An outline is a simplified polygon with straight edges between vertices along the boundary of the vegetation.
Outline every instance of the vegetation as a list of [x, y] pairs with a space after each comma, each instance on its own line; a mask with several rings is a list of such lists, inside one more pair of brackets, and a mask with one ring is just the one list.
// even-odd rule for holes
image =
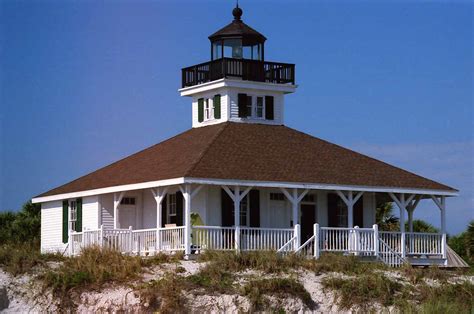
[[0, 267], [14, 276], [29, 272], [37, 266], [45, 266], [47, 262], [54, 261], [60, 261], [64, 258], [58, 254], [41, 254], [36, 246], [28, 242], [24, 243], [10, 244], [4, 244], [0, 245]]
[[393, 202], [387, 202], [383, 203], [377, 205], [376, 210], [376, 223], [378, 224], [379, 230], [384, 231], [399, 231], [399, 218], [393, 214]]
[[472, 265], [474, 265], [474, 220], [469, 223], [467, 230], [456, 236], [449, 237], [448, 245], [455, 251], [467, 262]]
[[167, 271], [167, 273], [159, 280], [154, 280], [139, 287], [139, 293], [141, 298], [148, 306], [149, 310], [157, 310], [161, 313], [177, 313], [186, 312], [186, 301], [182, 294], [183, 289], [186, 287], [185, 279]]
[[322, 283], [325, 289], [336, 290], [336, 300], [339, 306], [343, 309], [349, 309], [355, 305], [366, 310], [371, 303], [376, 302], [384, 306], [393, 305], [396, 298], [396, 294], [400, 292], [402, 288], [401, 284], [388, 279], [387, 277], [380, 273], [371, 273], [367, 274], [361, 274], [356, 277], [350, 279], [338, 277], [329, 277], [324, 279]]
[[242, 289], [242, 294], [248, 297], [252, 306], [252, 311], [258, 311], [267, 309], [270, 307], [270, 303], [266, 296], [270, 294], [276, 297], [283, 297], [292, 296], [300, 299], [308, 308], [313, 309], [315, 305], [310, 295], [303, 285], [294, 279], [290, 278], [272, 278], [268, 279], [250, 280]]
[[41, 206], [37, 204], [26, 202], [20, 211], [16, 213], [8, 211], [6, 212], [0, 212], [0, 264], [1, 268], [15, 276], [23, 273], [30, 272], [35, 266], [44, 265], [49, 261], [55, 261], [62, 260], [61, 256], [57, 254], [45, 254], [41, 255], [39, 249], [40, 240]]
[[65, 259], [62, 265], [57, 269], [47, 271], [43, 276], [43, 279], [46, 287], [50, 287], [56, 295], [62, 296], [68, 293], [71, 288], [79, 288], [92, 285], [99, 286], [107, 282], [116, 282], [121, 283], [138, 278], [142, 270], [143, 259], [139, 257], [122, 255], [119, 251], [104, 249], [95, 246], [83, 249], [80, 256]]
[[41, 208], [40, 204], [32, 204], [31, 201], [25, 203], [20, 211], [16, 213], [10, 211], [0, 212], [0, 245], [26, 243], [34, 247], [39, 248], [40, 238]]
[[330, 277], [323, 280], [323, 286], [327, 289], [336, 290], [335, 301], [342, 309], [349, 309], [354, 306], [364, 310], [368, 310], [370, 304], [377, 303], [383, 306], [395, 306], [403, 313], [407, 312], [438, 313], [471, 313], [474, 309], [474, 285], [467, 281], [455, 284], [429, 285], [424, 281], [421, 281], [416, 284], [403, 284], [388, 278], [382, 274], [378, 273], [360, 275], [352, 278]]

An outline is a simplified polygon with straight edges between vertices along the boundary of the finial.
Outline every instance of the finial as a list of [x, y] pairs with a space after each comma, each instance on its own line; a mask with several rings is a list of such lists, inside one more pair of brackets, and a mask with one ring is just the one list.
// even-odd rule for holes
[[236, 5], [237, 6], [233, 9], [232, 13], [234, 17], [234, 20], [240, 21], [241, 19], [241, 17], [243, 13], [242, 9], [239, 8], [238, 0], [237, 0]]

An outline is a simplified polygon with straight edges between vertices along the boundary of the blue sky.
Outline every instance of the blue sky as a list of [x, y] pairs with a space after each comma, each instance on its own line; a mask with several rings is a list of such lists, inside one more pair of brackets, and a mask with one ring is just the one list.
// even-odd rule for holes
[[[207, 36], [229, 22], [234, 1], [63, 1], [0, 1], [0, 140], [0, 210], [17, 209], [31, 197], [190, 128], [191, 124], [190, 100], [178, 96], [180, 68], [209, 60], [210, 49]], [[240, 0], [244, 21], [268, 37], [265, 51], [267, 60], [296, 63], [298, 90], [286, 99], [286, 125], [373, 156], [460, 189], [461, 197], [448, 200], [448, 232], [461, 232], [474, 214], [473, 4], [469, 2], [389, 1], [258, 1]], [[415, 213], [415, 218], [423, 218], [439, 226], [439, 212], [432, 202], [425, 201]]]

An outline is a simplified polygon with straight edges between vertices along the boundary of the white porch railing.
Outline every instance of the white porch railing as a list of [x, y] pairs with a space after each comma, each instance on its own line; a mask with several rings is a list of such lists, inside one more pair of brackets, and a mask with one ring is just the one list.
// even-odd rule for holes
[[231, 250], [235, 249], [234, 241], [235, 235], [235, 227], [205, 226], [192, 226], [192, 244], [199, 250]]
[[374, 228], [341, 228], [321, 227], [319, 236], [320, 240], [320, 250], [328, 252], [358, 253], [375, 253], [375, 247]]
[[150, 254], [157, 251], [157, 229], [146, 229], [144, 230], [133, 230], [132, 235], [133, 239], [132, 240], [133, 245], [132, 246], [132, 252], [139, 254]]
[[165, 251], [180, 251], [185, 249], [184, 240], [184, 233], [185, 229], [184, 225], [179, 227], [163, 228], [159, 228], [159, 233], [160, 241], [159, 246], [160, 250]]
[[402, 254], [402, 233], [398, 232], [388, 231], [379, 231], [379, 238], [383, 241], [384, 241], [386, 247], [395, 252], [399, 254]]
[[[321, 227], [315, 223], [312, 236], [301, 245], [300, 225], [293, 228], [262, 228], [240, 227], [238, 231], [233, 227], [205, 226], [192, 226], [191, 231], [193, 252], [199, 252], [203, 250], [240, 250], [244, 251], [265, 250], [274, 250], [282, 253], [293, 252], [306, 256], [318, 258], [321, 252], [338, 252], [342, 253], [369, 256], [374, 256], [390, 266], [399, 266], [410, 258], [417, 258], [417, 262], [432, 257], [439, 258], [445, 258], [445, 235], [430, 233], [409, 233], [378, 231], [377, 224], [370, 228], [343, 228]], [[160, 251], [168, 252], [185, 251], [185, 226], [166, 228], [156, 228], [140, 230], [124, 229], [109, 229], [85, 230], [81, 232], [70, 231], [69, 242], [69, 255], [78, 255], [82, 248], [93, 245], [114, 249], [127, 254], [150, 255]], [[240, 234], [240, 247], [236, 248], [235, 234]]]
[[295, 232], [293, 228], [285, 228], [287, 229], [279, 228], [259, 228], [241, 227], [240, 239], [241, 250], [245, 251], [260, 250], [278, 250], [295, 236]]
[[[244, 251], [261, 250], [278, 250], [294, 236], [295, 232], [293, 228], [264, 228], [240, 227], [240, 250]], [[232, 250], [236, 249], [235, 244], [235, 227], [203, 226], [192, 226], [192, 243], [197, 250]]]
[[406, 233], [406, 255], [443, 255], [443, 250], [442, 248], [443, 234], [424, 233]]

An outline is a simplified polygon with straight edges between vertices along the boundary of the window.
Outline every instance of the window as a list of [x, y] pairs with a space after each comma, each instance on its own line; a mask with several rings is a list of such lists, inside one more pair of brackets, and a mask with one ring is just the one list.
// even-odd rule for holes
[[264, 102], [263, 97], [257, 97], [256, 110], [256, 117], [259, 118], [263, 118], [263, 114], [264, 110], [263, 108], [264, 106]]
[[252, 96], [248, 96], [247, 94], [246, 98], [247, 96], [246, 105], [246, 116], [248, 117], [252, 117]]
[[[174, 216], [176, 216], [177, 211], [176, 204], [176, 194], [168, 194], [168, 215], [169, 217]], [[171, 223], [171, 218], [170, 221]]]
[[136, 203], [136, 201], [134, 197], [123, 197], [120, 203], [122, 205], [135, 205]]
[[348, 217], [348, 211], [347, 207], [344, 202], [340, 199], [339, 199], [336, 204], [336, 218], [337, 226], [340, 227], [347, 227]]
[[302, 202], [315, 202], [315, 198], [314, 194], [308, 194], [304, 196], [302, 200]]
[[274, 119], [273, 114], [273, 96], [255, 96], [244, 94], [238, 94], [238, 116], [242, 118], [265, 119], [272, 120]]
[[[240, 226], [247, 226], [249, 225], [248, 221], [249, 215], [248, 216], [249, 202], [249, 198], [246, 196], [241, 200], [240, 205]], [[232, 216], [233, 218], [235, 214], [234, 209], [232, 206]]]
[[213, 116], [211, 106], [209, 102], [209, 99], [205, 99], [204, 102], [204, 119], [206, 120], [210, 120]]
[[284, 201], [285, 199], [285, 197], [283, 193], [270, 193], [270, 200], [279, 201]]
[[70, 202], [69, 200], [69, 229], [72, 230], [76, 230], [77, 214], [77, 203], [75, 200], [71, 200]]

